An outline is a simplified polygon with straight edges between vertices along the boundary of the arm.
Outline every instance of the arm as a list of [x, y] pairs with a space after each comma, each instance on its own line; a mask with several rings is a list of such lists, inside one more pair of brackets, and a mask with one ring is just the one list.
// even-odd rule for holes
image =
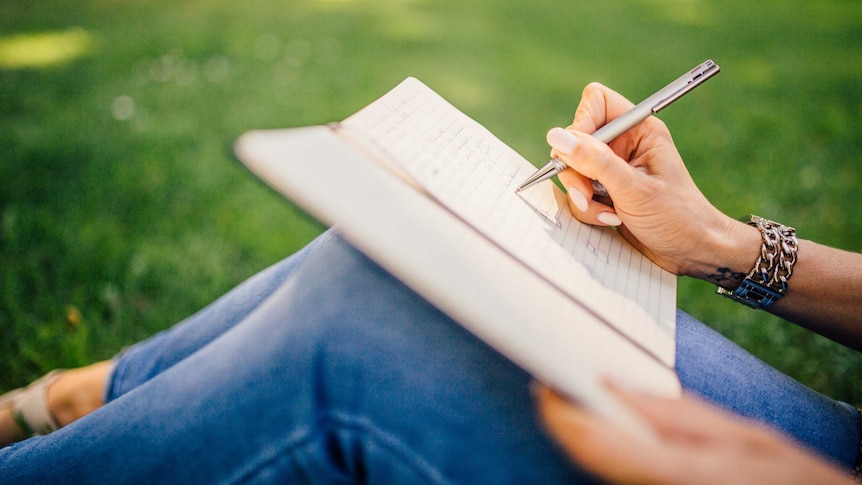
[[[632, 104], [616, 92], [594, 82], [586, 88], [572, 124], [567, 129], [553, 128], [547, 136], [554, 156], [559, 156], [572, 168], [560, 174], [560, 179], [569, 192], [569, 205], [575, 216], [583, 222], [601, 225], [617, 225], [620, 233], [653, 261], [673, 273], [703, 279], [729, 289], [735, 288], [755, 264], [762, 241], [759, 231], [720, 212], [704, 197], [691, 178], [665, 125], [655, 117], [651, 117], [606, 145], [587, 135], [630, 108]], [[862, 349], [862, 301], [855, 295], [862, 286], [862, 255], [838, 250], [802, 240], [799, 246], [798, 259], [785, 296], [768, 311], [857, 349]], [[614, 200], [593, 200], [590, 179], [600, 180]]]
[[821, 334], [862, 352], [862, 303], [858, 294], [862, 287], [862, 255], [828, 247], [809, 241], [800, 241], [799, 252], [800, 256], [789, 284], [786, 296], [770, 308], [770, 312]]

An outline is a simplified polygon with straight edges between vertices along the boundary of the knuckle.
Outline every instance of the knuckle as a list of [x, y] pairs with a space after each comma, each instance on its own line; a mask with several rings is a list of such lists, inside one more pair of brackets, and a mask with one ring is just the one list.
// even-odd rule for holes
[[603, 108], [604, 104], [604, 93], [607, 88], [598, 82], [591, 82], [583, 89], [580, 102], [576, 110], [573, 122], [571, 126], [581, 131], [591, 132], [598, 128], [598, 125], [604, 122], [605, 117]]
[[587, 97], [594, 94], [598, 92], [601, 93], [607, 88], [602, 84], [598, 82], [594, 81], [587, 84], [584, 88], [582, 92], [583, 97]]
[[659, 118], [655, 116], [649, 116], [645, 121], [645, 126], [651, 131], [667, 131], [667, 127], [665, 123]]

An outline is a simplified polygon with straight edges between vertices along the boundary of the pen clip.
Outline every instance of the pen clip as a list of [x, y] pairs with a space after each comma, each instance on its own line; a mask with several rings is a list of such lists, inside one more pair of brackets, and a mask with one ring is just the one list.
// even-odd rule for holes
[[669, 105], [693, 89], [693, 88], [702, 83], [720, 71], [720, 67], [711, 60], [707, 60], [670, 85], [681, 85], [678, 89], [652, 107], [652, 112], [656, 113]]

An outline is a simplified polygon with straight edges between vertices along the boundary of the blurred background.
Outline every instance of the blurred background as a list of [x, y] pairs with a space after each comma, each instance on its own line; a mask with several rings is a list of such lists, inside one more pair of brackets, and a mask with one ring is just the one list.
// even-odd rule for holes
[[[323, 229], [256, 180], [233, 159], [231, 145], [244, 130], [318, 124], [343, 119], [410, 75], [418, 77], [536, 164], [547, 161], [546, 130], [570, 123], [584, 84], [599, 80], [637, 101], [709, 57], [718, 62], [722, 73], [660, 117], [668, 124], [696, 182], [718, 207], [734, 217], [754, 213], [797, 227], [801, 236], [853, 251], [862, 249], [860, 142], [862, 135], [862, 2], [842, 0], [604, 0], [600, 2], [552, 0], [243, 0], [128, 0], [2, 0], [0, 12], [0, 390], [18, 386], [55, 367], [72, 367], [103, 359], [191, 314], [247, 277], [295, 251]], [[711, 285], [681, 278], [678, 304], [776, 367], [820, 391], [862, 406], [862, 358], [852, 351], [765, 314], [749, 310], [715, 295]]]

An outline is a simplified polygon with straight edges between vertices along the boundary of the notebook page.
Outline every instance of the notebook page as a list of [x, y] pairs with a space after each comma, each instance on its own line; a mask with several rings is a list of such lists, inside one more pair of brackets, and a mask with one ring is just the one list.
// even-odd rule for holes
[[573, 299], [579, 302], [665, 363], [672, 366], [674, 357], [676, 278], [659, 268], [634, 249], [613, 230], [582, 224], [571, 215], [566, 206], [564, 193], [553, 183], [546, 182], [515, 195], [514, 187], [535, 170], [534, 166], [476, 122], [462, 113], [418, 80], [410, 77], [383, 97], [341, 123], [340, 130], [354, 140], [365, 139], [432, 197]]

